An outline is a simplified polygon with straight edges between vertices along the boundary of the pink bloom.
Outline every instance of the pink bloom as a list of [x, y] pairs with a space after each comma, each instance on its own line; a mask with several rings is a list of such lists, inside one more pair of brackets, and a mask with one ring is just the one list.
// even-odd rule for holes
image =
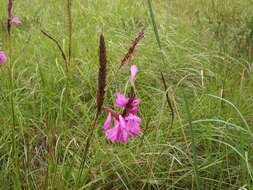
[[10, 22], [12, 25], [12, 23], [16, 24], [20, 24], [21, 22], [19, 18], [12, 18]]
[[7, 61], [7, 57], [3, 51], [0, 51], [0, 65]]
[[119, 92], [116, 93], [117, 99], [116, 97], [116, 102], [115, 106], [120, 107], [125, 107], [129, 100], [129, 98], [127, 98], [122, 94]]
[[137, 116], [130, 113], [129, 116], [128, 115], [125, 119], [127, 123], [126, 126], [128, 130], [129, 135], [131, 136], [135, 136], [139, 134], [141, 129], [140, 126], [141, 120], [142, 119]]
[[123, 116], [119, 115], [119, 119], [114, 119], [114, 127], [112, 128], [110, 128], [112, 117], [111, 113], [109, 112], [107, 119], [104, 124], [104, 130], [107, 137], [113, 142], [127, 142], [129, 136], [135, 136], [140, 134], [141, 127], [140, 129], [141, 118], [140, 118], [136, 115], [130, 113], [127, 117], [123, 118]]
[[142, 100], [138, 99], [135, 99], [131, 104], [131, 109], [130, 107], [129, 113], [133, 113], [131, 114], [136, 115], [138, 111], [138, 107], [137, 106], [140, 102]]
[[130, 71], [131, 71], [130, 80], [131, 83], [134, 87], [134, 84], [137, 72], [138, 72], [138, 67], [136, 65], [132, 65]]
[[110, 129], [106, 129], [105, 132], [106, 136], [113, 142], [127, 142], [128, 140], [128, 134], [129, 136], [128, 131], [126, 125], [126, 123], [123, 117], [120, 115], [118, 120], [115, 119], [114, 122], [114, 128]]
[[[118, 92], [116, 93], [117, 99], [116, 97], [116, 102], [115, 106], [120, 107], [125, 107], [127, 104], [129, 100], [129, 98], [126, 98], [122, 93]], [[140, 102], [141, 100], [139, 99], [135, 99], [131, 104], [132, 107], [136, 107]]]
[[[137, 116], [138, 108], [139, 107], [137, 107], [141, 100], [140, 99], [136, 99], [134, 100], [135, 95], [132, 91], [130, 95], [129, 94], [129, 98], [126, 98], [122, 93], [118, 92], [116, 94], [116, 102], [115, 106], [124, 108], [122, 115], [117, 114], [117, 115], [111, 113], [115, 112], [113, 111], [110, 112], [110, 109], [106, 120], [104, 124], [104, 131], [107, 137], [113, 142], [127, 142], [130, 135], [131, 136], [135, 136], [140, 134], [141, 126], [140, 128], [141, 118]], [[133, 86], [138, 69], [136, 65], [132, 65], [131, 68], [131, 72], [130, 81]], [[114, 126], [115, 127], [111, 128], [110, 127], [112, 120], [112, 115], [114, 118]]]
[[132, 107], [129, 111], [129, 113], [136, 115], [138, 111], [138, 108], [136, 107]]
[[108, 138], [113, 142], [119, 141], [118, 140], [119, 135], [121, 132], [120, 127], [118, 121], [115, 121], [115, 127], [111, 129], [106, 130], [105, 133]]
[[140, 102], [142, 100], [139, 99], [135, 99], [131, 104], [131, 106], [137, 106]]

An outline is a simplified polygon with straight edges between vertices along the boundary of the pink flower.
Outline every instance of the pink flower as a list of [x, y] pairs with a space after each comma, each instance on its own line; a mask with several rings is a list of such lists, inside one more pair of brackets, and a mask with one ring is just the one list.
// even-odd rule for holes
[[132, 107], [129, 111], [129, 113], [131, 113], [135, 115], [137, 114], [138, 110], [138, 108], [136, 107]]
[[104, 125], [104, 130], [107, 137], [113, 142], [127, 142], [129, 136], [135, 136], [140, 134], [140, 130], [141, 130], [140, 126], [141, 120], [138, 116], [131, 114], [123, 119], [123, 116], [119, 115], [119, 119], [114, 119], [114, 127], [112, 128], [110, 128], [112, 118], [111, 117], [111, 113], [109, 113], [106, 121]]
[[142, 100], [138, 99], [135, 99], [131, 104], [131, 106], [129, 110], [129, 113], [131, 113], [135, 115], [136, 115], [138, 111], [138, 107], [137, 106], [140, 102]]
[[139, 104], [141, 100], [140, 99], [136, 99], [131, 103], [131, 107], [132, 105], [133, 107], [138, 105]]
[[113, 142], [127, 142], [128, 140], [128, 134], [129, 136], [128, 131], [126, 125], [126, 123], [123, 117], [120, 114], [119, 119], [119, 120], [114, 119], [114, 128], [108, 129], [105, 130], [105, 133], [108, 138]]
[[12, 23], [16, 24], [20, 24], [21, 22], [19, 18], [12, 18], [10, 21], [11, 25]]
[[[116, 102], [115, 106], [120, 107], [126, 107], [127, 104], [129, 100], [129, 98], [126, 98], [122, 93], [118, 92], [116, 93], [117, 99], [116, 97]], [[133, 107], [137, 106], [140, 102], [142, 100], [138, 99], [135, 99], [131, 104], [132, 108]]]
[[0, 51], [0, 65], [7, 61], [7, 57], [3, 51]]
[[104, 124], [104, 131], [107, 137], [113, 142], [127, 142], [129, 136], [135, 136], [140, 134], [141, 126], [140, 128], [141, 118], [136, 115], [137, 110], [136, 109], [135, 113], [130, 112], [128, 116], [124, 117], [121, 115], [120, 115], [116, 118], [114, 118], [114, 127], [112, 128], [110, 128], [112, 120], [112, 115], [110, 111]]
[[131, 136], [135, 136], [139, 134], [141, 129], [140, 127], [141, 119], [142, 118], [140, 118], [136, 115], [134, 115], [130, 113], [129, 116], [128, 115], [125, 119], [127, 123], [126, 126], [128, 130], [129, 135]]
[[[108, 115], [106, 120], [104, 124], [104, 131], [107, 137], [113, 142], [127, 142], [130, 135], [131, 136], [135, 136], [140, 134], [141, 126], [140, 128], [141, 118], [137, 116], [138, 108], [139, 107], [137, 107], [141, 100], [139, 99], [135, 99], [135, 95], [132, 87], [132, 90], [128, 98], [123, 95], [122, 93], [118, 92], [116, 94], [116, 102], [115, 106], [124, 108], [123, 112], [121, 113], [115, 112], [114, 110], [106, 108], [107, 109], [104, 109], [108, 111]], [[135, 78], [138, 71], [138, 69], [136, 65], [132, 65], [134, 66], [131, 66], [131, 72], [130, 81], [134, 87], [134, 84]], [[112, 115], [114, 118], [114, 127], [110, 128], [112, 120]]]
[[130, 71], [131, 71], [130, 80], [131, 83], [133, 87], [134, 85], [134, 84], [137, 72], [138, 72], [138, 67], [136, 65], [132, 65]]
[[115, 106], [120, 107], [125, 107], [129, 100], [129, 98], [126, 98], [122, 93], [118, 92], [116, 93], [117, 99], [116, 97], [116, 102]]

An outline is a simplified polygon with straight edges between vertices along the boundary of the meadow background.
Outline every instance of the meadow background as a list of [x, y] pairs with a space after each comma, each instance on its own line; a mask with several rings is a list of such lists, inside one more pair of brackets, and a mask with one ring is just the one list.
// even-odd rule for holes
[[[71, 67], [67, 76], [64, 62], [54, 42], [41, 33], [41, 30], [47, 31], [58, 40], [64, 51], [68, 53], [68, 34], [67, 1], [59, 0], [16, 0], [14, 6], [14, 15], [22, 20], [22, 24], [12, 26], [12, 55], [5, 64], [0, 67], [0, 189], [174, 189], [253, 189], [253, 135], [252, 131], [253, 117], [252, 75], [253, 33], [253, 0], [157, 0], [153, 1], [139, 0], [74, 0], [72, 7], [73, 30]], [[127, 143], [109, 143], [103, 132], [103, 124], [106, 118], [106, 113], [102, 112], [96, 125], [87, 156], [84, 163], [84, 152], [90, 127], [96, 111], [99, 36], [103, 32], [107, 48], [108, 72], [105, 105], [113, 107], [116, 91], [126, 92], [129, 87], [129, 67], [118, 69], [121, 60], [127, 51], [137, 33], [145, 27], [145, 38], [138, 43], [139, 57], [134, 53], [134, 57], [129, 64], [135, 64], [140, 68], [136, 81], [137, 97], [141, 99], [139, 115], [142, 119], [142, 135], [133, 138]], [[0, 0], [0, 48], [9, 56], [10, 46], [6, 29], [7, 1]], [[171, 113], [166, 100], [167, 91], [172, 102], [175, 118], [172, 126]], [[165, 92], [160, 74], [162, 70], [168, 87]], [[13, 72], [13, 83], [10, 82], [10, 71]]]

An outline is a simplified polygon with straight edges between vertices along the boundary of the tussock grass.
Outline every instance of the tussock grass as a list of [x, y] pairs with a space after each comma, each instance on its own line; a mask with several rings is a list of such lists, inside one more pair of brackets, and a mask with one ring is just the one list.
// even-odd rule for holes
[[[12, 60], [0, 68], [0, 189], [158, 189], [238, 189], [242, 187], [253, 189], [253, 175], [252, 170], [253, 144], [252, 57], [253, 5], [251, 1], [235, 0], [199, 0], [165, 1], [161, 0], [151, 1], [109, 0], [101, 1], [81, 0], [71, 1], [71, 22], [67, 16], [67, 1], [33, 0], [15, 1], [15, 16], [22, 20], [22, 25], [12, 26]], [[112, 106], [116, 91], [128, 88], [129, 69], [123, 67], [119, 70], [120, 63], [134, 37], [145, 27], [145, 37], [138, 43], [139, 57], [134, 53], [130, 63], [138, 65], [139, 71], [136, 82], [136, 96], [142, 99], [140, 106], [140, 115], [142, 119], [142, 136], [131, 139], [128, 144], [110, 143], [105, 137], [102, 128], [106, 115], [102, 112], [97, 121], [85, 162], [83, 161], [86, 142], [96, 110], [97, 86], [99, 63], [98, 47], [100, 33], [104, 34], [106, 40], [107, 60], [107, 85], [104, 105]], [[9, 43], [6, 27], [7, 1], [0, 1], [0, 48], [8, 53]], [[71, 68], [66, 75], [66, 66], [56, 46], [39, 31], [44, 30], [56, 38], [66, 55], [71, 55]], [[173, 106], [174, 116], [173, 128], [171, 128], [170, 108], [168, 110], [166, 93], [167, 93]], [[167, 86], [166, 92], [160, 76], [161, 70]], [[9, 67], [13, 70], [12, 81], [9, 77]], [[83, 163], [82, 175], [80, 177], [80, 167]], [[15, 124], [13, 124], [13, 112], [15, 116]]]

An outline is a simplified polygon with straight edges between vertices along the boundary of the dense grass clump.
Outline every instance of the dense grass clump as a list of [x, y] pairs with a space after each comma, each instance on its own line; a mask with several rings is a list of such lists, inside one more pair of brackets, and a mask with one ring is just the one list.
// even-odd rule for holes
[[[0, 2], [0, 50], [6, 53], [8, 60], [0, 66], [0, 189], [221, 189], [253, 189], [253, 134], [252, 130], [253, 120], [253, 98], [252, 94], [253, 80], [252, 70], [253, 42], [253, 3], [249, 0], [182, 0], [178, 1], [150, 0], [137, 1], [123, 0], [81, 0], [49, 1], [30, 0], [14, 1], [13, 7], [15, 16], [23, 23], [11, 26], [10, 34], [7, 29], [7, 14], [8, 0]], [[142, 119], [142, 134], [131, 139], [126, 143], [113, 143], [105, 137], [103, 130], [106, 114], [101, 108], [103, 103], [109, 107], [114, 107], [115, 92], [121, 91], [127, 94], [130, 88], [129, 75], [129, 67], [132, 63], [140, 68], [135, 83], [135, 94], [141, 101], [138, 114]], [[98, 91], [98, 84], [99, 58], [99, 40], [102, 33], [105, 38], [106, 54], [106, 86], [101, 84], [105, 90]], [[121, 63], [133, 44], [133, 39], [141, 30], [145, 31], [144, 38], [140, 40], [122, 68]], [[98, 105], [97, 96], [100, 92], [103, 97]], [[100, 107], [96, 118], [97, 105]]]

